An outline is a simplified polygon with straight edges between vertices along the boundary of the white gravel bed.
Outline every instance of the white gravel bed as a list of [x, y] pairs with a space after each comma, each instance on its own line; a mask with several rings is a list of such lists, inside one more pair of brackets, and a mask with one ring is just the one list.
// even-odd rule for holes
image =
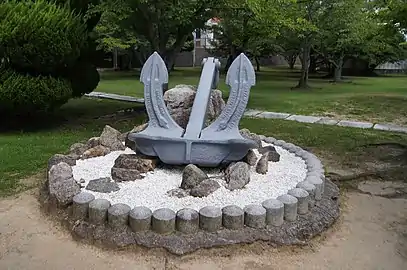
[[[251, 168], [251, 178], [250, 183], [240, 190], [231, 191], [225, 188], [226, 182], [221, 179], [214, 179], [221, 184], [221, 188], [208, 196], [203, 198], [198, 198], [190, 196], [182, 198], [172, 197], [167, 194], [167, 191], [181, 187], [182, 170], [178, 169], [157, 169], [152, 172], [147, 173], [145, 178], [135, 181], [118, 183], [120, 190], [116, 192], [106, 193], [100, 193], [87, 190], [84, 188], [81, 190], [94, 194], [96, 198], [103, 198], [109, 200], [112, 204], [119, 203], [124, 203], [131, 207], [140, 206], [145, 206], [153, 210], [166, 207], [176, 211], [186, 207], [198, 210], [203, 207], [210, 205], [220, 207], [233, 204], [242, 207], [251, 204], [261, 204], [264, 200], [277, 197], [286, 193], [300, 182], [304, 180], [306, 176], [306, 165], [302, 158], [296, 156], [281, 147], [275, 146], [276, 150], [280, 155], [280, 162], [269, 162], [267, 175], [259, 174], [255, 172], [255, 166]], [[105, 156], [92, 158], [83, 160], [78, 160], [75, 166], [72, 167], [74, 178], [79, 182], [82, 178], [86, 182], [81, 184], [86, 186], [90, 180], [106, 177], [111, 177], [111, 170], [115, 160], [122, 153], [130, 154], [135, 152], [128, 148], [124, 151], [114, 151]], [[219, 175], [220, 170], [204, 170], [210, 175]], [[263, 146], [270, 145], [263, 142]], [[259, 153], [255, 150], [256, 153], [260, 159]]]

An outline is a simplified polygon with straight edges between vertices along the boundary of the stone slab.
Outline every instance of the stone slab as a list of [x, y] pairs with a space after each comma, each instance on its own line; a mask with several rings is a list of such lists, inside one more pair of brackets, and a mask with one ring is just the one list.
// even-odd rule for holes
[[361, 128], [368, 129], [373, 127], [373, 123], [367, 122], [349, 121], [345, 120], [341, 120], [337, 125], [339, 126], [348, 127]]
[[288, 120], [300, 122], [307, 123], [315, 123], [320, 120], [321, 120], [321, 117], [310, 116], [298, 115], [292, 115], [287, 118], [287, 120]]
[[270, 112], [263, 112], [259, 114], [256, 116], [260, 118], [273, 119], [285, 119], [289, 117], [291, 115], [287, 113]]
[[106, 93], [100, 92], [90, 92], [92, 93], [85, 94], [85, 96], [94, 98], [107, 99], [117, 100], [122, 101], [138, 103], [144, 103], [144, 99], [143, 98], [139, 98], [128, 96], [113, 94]]
[[246, 110], [246, 113], [245, 111], [244, 116], [249, 117], [255, 117], [264, 111], [254, 110]]
[[326, 117], [322, 117], [319, 121], [315, 122], [318, 124], [331, 125], [337, 125], [339, 121], [339, 120], [334, 119]]
[[373, 128], [377, 130], [389, 131], [398, 132], [407, 133], [407, 127], [400, 126], [388, 124], [375, 124]]

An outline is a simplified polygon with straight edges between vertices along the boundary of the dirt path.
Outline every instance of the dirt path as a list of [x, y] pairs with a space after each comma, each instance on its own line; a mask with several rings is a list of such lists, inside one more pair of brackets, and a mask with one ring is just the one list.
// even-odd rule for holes
[[390, 199], [349, 192], [343, 217], [337, 225], [321, 239], [317, 239], [307, 248], [290, 248], [274, 249], [261, 242], [253, 245], [206, 250], [182, 257], [172, 256], [161, 250], [136, 249], [116, 251], [108, 251], [74, 242], [69, 234], [54, 227], [54, 223], [41, 215], [33, 190], [22, 194], [15, 198], [0, 200], [0, 269], [103, 269], [268, 269], [407, 269], [407, 199]]

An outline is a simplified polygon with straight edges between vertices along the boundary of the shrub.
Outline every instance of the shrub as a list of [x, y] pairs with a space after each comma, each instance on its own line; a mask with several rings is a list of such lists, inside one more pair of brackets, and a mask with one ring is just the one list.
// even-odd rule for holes
[[97, 86], [100, 80], [100, 76], [95, 66], [88, 62], [77, 62], [77, 63], [72, 70], [69, 77], [71, 78], [72, 90], [72, 97], [80, 97], [86, 93], [92, 92]]
[[6, 0], [0, 4], [0, 48], [6, 60], [6, 65], [18, 71], [29, 72], [35, 74], [55, 74], [67, 67], [73, 66], [80, 55], [81, 50], [86, 44], [88, 35], [86, 30], [86, 26], [82, 21], [81, 17], [64, 7], [43, 0], [33, 1], [26, 1]]
[[20, 116], [41, 112], [48, 112], [60, 106], [68, 101], [72, 94], [71, 86], [69, 81], [65, 79], [60, 79], [49, 76], [33, 76], [26, 74], [24, 75], [10, 70], [6, 70], [0, 73], [0, 112], [7, 115]]

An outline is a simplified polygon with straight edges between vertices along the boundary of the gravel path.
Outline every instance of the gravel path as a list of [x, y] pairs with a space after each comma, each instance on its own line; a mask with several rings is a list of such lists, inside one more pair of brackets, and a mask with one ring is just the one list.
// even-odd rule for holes
[[70, 235], [58, 229], [53, 222], [41, 215], [34, 191], [29, 191], [16, 197], [0, 200], [0, 269], [37, 269], [41, 270], [52, 269], [165, 269], [251, 269], [378, 269], [395, 270], [406, 269], [407, 263], [407, 199], [390, 199], [355, 193], [349, 193], [342, 221], [331, 230], [321, 239], [316, 239], [308, 248], [287, 248], [275, 249], [261, 243], [250, 245], [206, 250], [182, 257], [171, 256], [160, 250], [148, 250], [139, 248], [134, 250], [108, 251], [80, 244], [72, 240]]

